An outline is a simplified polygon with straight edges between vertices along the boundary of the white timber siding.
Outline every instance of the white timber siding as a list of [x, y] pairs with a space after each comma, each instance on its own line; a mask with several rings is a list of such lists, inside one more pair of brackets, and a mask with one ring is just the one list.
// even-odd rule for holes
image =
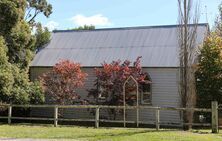
[[[180, 107], [180, 99], [178, 85], [179, 77], [179, 73], [178, 68], [143, 68], [143, 71], [147, 72], [150, 76], [152, 81], [152, 103], [148, 106], [170, 107]], [[95, 78], [94, 72], [94, 68], [90, 67], [92, 68], [83, 68], [82, 70], [86, 73], [88, 74], [87, 79], [83, 88], [78, 89], [78, 93], [80, 94], [82, 99], [86, 98], [87, 94], [88, 94], [87, 89], [91, 89], [91, 88], [95, 87], [93, 86]], [[177, 124], [181, 123], [182, 119], [180, 117], [180, 113], [176, 111], [160, 111], [160, 122], [163, 123], [168, 123], [172, 124], [173, 123]], [[64, 115], [64, 118], [75, 118], [90, 119], [94, 119], [94, 115], [90, 114], [90, 112], [86, 110], [80, 109], [67, 109], [63, 111]], [[144, 109], [139, 111], [140, 117], [140, 121], [147, 122], [151, 122], [155, 121], [155, 115], [154, 111], [150, 110], [146, 110]], [[51, 68], [41, 67], [32, 67], [30, 70], [30, 77], [32, 81], [36, 79], [37, 78], [45, 72], [49, 71]], [[52, 116], [51, 112], [47, 110], [43, 112], [42, 110], [38, 109], [33, 109], [31, 113], [32, 113], [33, 116]], [[127, 112], [126, 119], [130, 121], [136, 121], [136, 111], [134, 110], [127, 110]], [[108, 119], [107, 116], [107, 110], [101, 110], [101, 116]], [[117, 119], [122, 119], [122, 115], [118, 115]]]

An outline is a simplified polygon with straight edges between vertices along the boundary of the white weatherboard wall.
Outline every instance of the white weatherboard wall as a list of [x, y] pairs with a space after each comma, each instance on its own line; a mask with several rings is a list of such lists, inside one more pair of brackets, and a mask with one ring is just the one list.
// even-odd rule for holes
[[[143, 68], [143, 72], [144, 71], [148, 72], [152, 80], [152, 104], [148, 106], [170, 107], [180, 107], [179, 86], [179, 73], [178, 68]], [[93, 88], [93, 86], [95, 78], [94, 72], [94, 68], [83, 68], [82, 70], [88, 74], [87, 80], [85, 81], [85, 85], [84, 87], [79, 89], [78, 92], [81, 96], [84, 99], [87, 95], [87, 89]], [[160, 111], [160, 122], [163, 123], [181, 123], [182, 120], [181, 120], [179, 112], [175, 111]], [[64, 113], [64, 117], [67, 118], [77, 118], [94, 119], [93, 115], [88, 112], [90, 111], [77, 109], [76, 110], [72, 109], [67, 109]], [[140, 121], [148, 122], [153, 121], [155, 121], [155, 114], [152, 110], [140, 110]], [[32, 67], [30, 70], [30, 74], [31, 80], [33, 80], [43, 73], [48, 71], [52, 68], [36, 67]], [[135, 121], [136, 119], [136, 111], [134, 110], [128, 110], [127, 115], [127, 120], [130, 120]], [[49, 116], [47, 111], [49, 110], [43, 112], [40, 110], [36, 109], [32, 111], [32, 115], [35, 116]], [[102, 110], [102, 114], [104, 111], [104, 116], [106, 115], [104, 110]], [[118, 119], [122, 119], [122, 116], [119, 116]]]

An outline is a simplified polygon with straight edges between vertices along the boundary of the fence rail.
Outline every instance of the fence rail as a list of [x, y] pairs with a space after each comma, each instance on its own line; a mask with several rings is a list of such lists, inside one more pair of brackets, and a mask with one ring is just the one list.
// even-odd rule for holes
[[[0, 119], [8, 119], [8, 124], [10, 124], [12, 119], [29, 120], [37, 120], [54, 121], [54, 124], [55, 128], [58, 124], [58, 121], [88, 121], [95, 122], [95, 127], [98, 128], [100, 122], [104, 122], [123, 123], [124, 125], [127, 123], [135, 123], [139, 126], [140, 123], [144, 124], [148, 123], [149, 124], [153, 124], [156, 126], [156, 130], [159, 130], [160, 126], [160, 111], [184, 111], [203, 112], [207, 112], [212, 113], [212, 124], [201, 123], [181, 123], [181, 125], [190, 125], [190, 124], [194, 126], [210, 126], [212, 125], [212, 131], [217, 131], [214, 126], [218, 126], [216, 123], [217, 117], [215, 117], [215, 107], [215, 103], [212, 103], [212, 107], [211, 109], [199, 108], [183, 108], [167, 107], [163, 107], [143, 106], [118, 106], [98, 105], [16, 105], [4, 104], [0, 105], [0, 107], [7, 107], [8, 109], [8, 116], [0, 116]], [[103, 109], [125, 109], [131, 109], [136, 110], [136, 112], [142, 109], [146, 109], [153, 110], [155, 113], [155, 121], [151, 122], [143, 122], [138, 120], [134, 121], [126, 121], [124, 117], [124, 120], [112, 120], [100, 119], [100, 110]], [[14, 107], [25, 108], [54, 108], [54, 117], [52, 118], [30, 117], [13, 117], [12, 115], [12, 111]], [[75, 108], [82, 109], [95, 109], [95, 119], [73, 119], [67, 118], [69, 119], [63, 118], [59, 118], [58, 113], [59, 109], [68, 109], [66, 108], [70, 108], [77, 109]], [[139, 119], [139, 115], [140, 114], [135, 114], [138, 116], [137, 119]]]

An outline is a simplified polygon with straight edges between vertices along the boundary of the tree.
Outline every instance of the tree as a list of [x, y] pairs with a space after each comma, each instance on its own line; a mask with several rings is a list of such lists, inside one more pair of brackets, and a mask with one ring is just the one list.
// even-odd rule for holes
[[47, 0], [27, 0], [26, 12], [25, 19], [31, 26], [35, 25], [35, 20], [36, 16], [40, 14], [41, 13], [43, 13], [44, 16], [49, 17], [52, 13], [52, 5], [47, 2]]
[[83, 25], [85, 26], [80, 26], [76, 28], [70, 29], [73, 30], [94, 30], [95, 28], [95, 26], [93, 25]]
[[[126, 80], [129, 76], [133, 76], [138, 82], [139, 84], [148, 83], [151, 81], [145, 81], [147, 74], [142, 71], [142, 68], [140, 62], [141, 57], [138, 57], [135, 62], [134, 62], [132, 67], [129, 65], [131, 65], [130, 61], [126, 60], [125, 60], [122, 64], [120, 60], [116, 61], [113, 61], [113, 62], [109, 64], [105, 62], [102, 64], [102, 68], [96, 68], [95, 70], [96, 78], [97, 78], [94, 84], [95, 88], [89, 90], [88, 97], [93, 97], [94, 99], [93, 104], [117, 105], [123, 105], [123, 85]], [[136, 95], [131, 95], [130, 93], [135, 91], [136, 89], [135, 85], [127, 85], [126, 90], [126, 104], [130, 105], [134, 104], [135, 98], [136, 100]], [[110, 114], [114, 114], [114, 118], [115, 120], [116, 113], [120, 111], [116, 110], [112, 110]], [[105, 98], [101, 101], [99, 101], [100, 98]], [[140, 86], [140, 91], [141, 89], [141, 84]]]
[[222, 37], [222, 2], [218, 7], [219, 13], [215, 21], [215, 23], [214, 27], [213, 32]]
[[19, 18], [19, 11], [15, 2], [13, 1], [5, 0], [1, 0], [0, 3], [0, 16], [1, 14], [0, 23], [0, 28], [1, 26], [0, 35], [2, 36], [10, 32], [11, 30], [17, 22]]
[[[21, 68], [26, 69], [32, 57], [32, 51], [34, 43], [34, 38], [31, 34], [31, 31], [29, 26], [23, 19], [25, 12], [26, 1], [24, 0], [15, 0], [11, 1], [7, 0], [4, 0], [0, 2], [0, 11], [2, 15], [1, 14], [0, 23], [0, 29], [4, 29], [0, 31], [1, 35], [2, 36], [3, 36], [7, 45], [8, 50], [7, 54], [9, 58], [9, 62], [15, 64], [19, 65]], [[6, 11], [7, 12], [9, 13], [7, 15]]]
[[[9, 62], [14, 64], [19, 65], [20, 68], [25, 69], [29, 69], [27, 68], [30, 62], [34, 55], [34, 53], [36, 49], [36, 45], [40, 45], [47, 42], [49, 38], [49, 32], [46, 30], [43, 32], [40, 31], [40, 27], [38, 27], [39, 31], [39, 32], [36, 36], [36, 37], [31, 34], [31, 27], [34, 25], [30, 23], [32, 22], [33, 23], [35, 18], [38, 14], [43, 13], [47, 18], [52, 12], [52, 5], [48, 4], [46, 0], [15, 0], [11, 1], [7, 0], [2, 0], [0, 3], [0, 16], [1, 14], [0, 23], [0, 35], [3, 36], [8, 47], [8, 52]], [[27, 23], [24, 19], [26, 13], [26, 17], [32, 17], [30, 18]], [[35, 40], [37, 40], [37, 42], [35, 45]]]
[[[21, 104], [27, 104], [31, 102], [34, 103], [34, 102], [39, 103], [43, 102], [44, 99], [42, 99], [43, 95], [42, 91], [37, 82], [33, 83], [29, 81], [27, 73], [23, 70], [20, 70], [16, 65], [12, 65], [12, 64], [8, 62], [7, 51], [6, 45], [5, 45], [3, 37], [0, 37], [0, 86], [0, 102], [6, 103]], [[37, 91], [32, 91], [34, 90], [39, 90]], [[35, 97], [32, 96], [35, 95]]]
[[[0, 96], [0, 101], [7, 103], [17, 103], [24, 104], [32, 102], [33, 103], [37, 103], [42, 102], [43, 92], [42, 94], [40, 88], [39, 83], [35, 82], [34, 83], [29, 81], [28, 72], [28, 66], [34, 54], [35, 48], [35, 37], [31, 33], [30, 25], [24, 20], [25, 11], [26, 7], [26, 0], [1, 0], [0, 3], [0, 52]], [[31, 91], [35, 89], [36, 91]]]
[[196, 74], [197, 82], [197, 104], [199, 107], [206, 108], [210, 108], [211, 106], [211, 101], [217, 101], [222, 104], [222, 37], [214, 33], [212, 33], [205, 41], [201, 50], [201, 54], [199, 60], [198, 69]]
[[34, 49], [35, 49], [34, 45], [35, 41], [35, 37], [31, 35], [31, 31], [29, 25], [23, 21], [18, 21], [18, 23], [12, 28], [10, 33], [6, 35], [5, 34], [6, 43], [7, 41], [8, 50], [9, 62], [15, 64], [19, 65], [19, 67], [23, 69], [27, 69], [28, 66], [34, 55]]
[[42, 84], [38, 81], [37, 80], [33, 82], [31, 82], [29, 96], [29, 103], [32, 104], [41, 104], [45, 102], [45, 97], [44, 92], [42, 88]]
[[50, 37], [51, 35], [48, 29], [49, 28], [43, 28], [41, 24], [40, 23], [37, 25], [37, 29], [35, 35], [36, 38], [35, 49], [41, 48], [42, 47], [50, 41]]
[[83, 82], [85, 79], [87, 74], [81, 71], [80, 65], [79, 63], [75, 63], [68, 60], [62, 60], [53, 67], [52, 71], [49, 72], [44, 74], [40, 78], [41, 81], [44, 88], [45, 93], [50, 96], [51, 96], [52, 100], [57, 104], [63, 104], [61, 105], [68, 104], [73, 104], [74, 100], [79, 99], [80, 99], [80, 95], [77, 94], [76, 89], [84, 85], [84, 82]]
[[12, 91], [14, 81], [12, 72], [9, 65], [11, 64], [8, 61], [7, 53], [7, 49], [3, 37], [0, 36], [0, 69], [1, 67], [0, 72], [0, 102], [6, 102], [5, 99], [5, 95], [10, 95], [11, 89]]
[[[178, 0], [179, 18], [179, 22], [178, 39], [180, 47], [179, 53], [180, 67], [180, 86], [181, 106], [184, 107], [189, 108], [193, 108], [196, 104], [196, 87], [195, 73], [196, 71], [195, 62], [197, 59], [198, 53], [198, 49], [196, 44], [197, 32], [197, 26], [199, 18], [199, 9], [198, 4], [193, 12], [192, 9], [192, 5], [193, 1], [191, 0]], [[185, 111], [183, 115], [183, 122], [185, 123], [192, 123], [193, 121], [193, 111]], [[185, 130], [193, 128], [191, 124], [190, 124], [187, 129], [187, 126], [183, 126]]]

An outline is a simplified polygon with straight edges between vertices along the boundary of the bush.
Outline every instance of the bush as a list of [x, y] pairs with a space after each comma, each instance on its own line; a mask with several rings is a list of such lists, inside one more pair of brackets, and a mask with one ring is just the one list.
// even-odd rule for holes
[[44, 101], [43, 94], [41, 88], [42, 87], [39, 87], [37, 82], [33, 83], [29, 81], [28, 73], [25, 72], [25, 70], [20, 69], [15, 65], [8, 62], [7, 51], [4, 41], [2, 37], [0, 37], [0, 86], [0, 102], [6, 103], [21, 104], [37, 103], [42, 102]]
[[68, 104], [73, 104], [74, 100], [79, 99], [80, 99], [80, 97], [78, 93], [76, 93], [76, 89], [82, 86], [83, 86], [84, 83], [82, 82], [84, 81], [87, 74], [81, 71], [79, 63], [75, 63], [68, 60], [63, 60], [56, 64], [50, 72], [43, 74], [40, 78], [42, 84], [45, 92], [48, 95], [52, 98], [52, 100], [58, 104], [63, 104], [61, 105]]
[[44, 90], [43, 92], [42, 86], [40, 82], [36, 80], [36, 82], [35, 80], [32, 84], [31, 82], [30, 89], [30, 93], [29, 97], [30, 101], [30, 104], [40, 104], [44, 103], [45, 99]]

